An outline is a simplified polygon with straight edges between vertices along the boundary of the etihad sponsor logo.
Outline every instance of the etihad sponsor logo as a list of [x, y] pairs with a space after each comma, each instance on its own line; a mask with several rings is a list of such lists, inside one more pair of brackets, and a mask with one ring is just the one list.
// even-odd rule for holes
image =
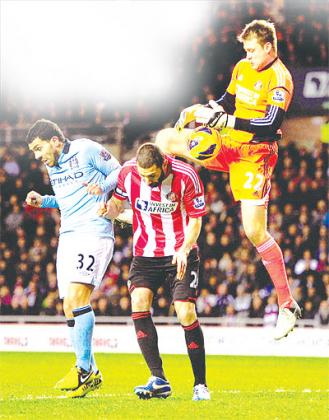
[[135, 202], [135, 208], [145, 213], [165, 214], [169, 214], [172, 213], [176, 210], [178, 203], [170, 202], [161, 202], [150, 200], [142, 200], [141, 198], [137, 198]]
[[53, 187], [56, 186], [64, 186], [71, 183], [80, 178], [83, 177], [83, 172], [81, 171], [79, 171], [72, 174], [59, 177], [52, 177], [50, 181], [50, 182]]

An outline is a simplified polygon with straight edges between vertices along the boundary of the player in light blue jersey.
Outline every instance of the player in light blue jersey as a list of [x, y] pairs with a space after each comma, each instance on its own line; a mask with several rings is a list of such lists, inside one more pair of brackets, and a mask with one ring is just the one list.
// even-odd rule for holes
[[41, 195], [33, 190], [28, 193], [26, 201], [30, 206], [45, 208], [59, 208], [61, 215], [60, 237], [57, 253], [57, 277], [60, 297], [64, 299], [64, 310], [70, 333], [71, 340], [76, 356], [76, 363], [66, 376], [57, 383], [55, 387], [67, 391], [67, 397], [81, 397], [100, 386], [102, 381], [101, 375], [96, 365], [92, 350], [92, 338], [95, 321], [94, 313], [90, 303], [90, 297], [94, 288], [99, 286], [113, 254], [114, 235], [112, 222], [97, 215], [98, 206], [108, 199], [108, 193], [116, 187], [119, 172], [121, 167], [119, 163], [103, 146], [89, 139], [80, 139], [73, 141], [66, 139], [61, 130], [55, 123], [43, 119], [36, 122], [30, 129], [27, 136], [28, 147], [34, 154], [35, 158], [42, 161], [46, 166], [55, 195]]

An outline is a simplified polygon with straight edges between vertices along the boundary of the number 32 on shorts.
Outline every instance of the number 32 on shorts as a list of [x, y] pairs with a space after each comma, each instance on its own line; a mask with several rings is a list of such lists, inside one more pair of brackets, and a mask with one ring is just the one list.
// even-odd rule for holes
[[243, 186], [244, 189], [252, 189], [255, 191], [262, 189], [263, 184], [264, 180], [264, 176], [263, 175], [258, 173], [256, 174], [253, 173], [253, 172], [247, 171], [249, 172], [245, 172], [245, 177], [246, 175], [247, 179]]
[[78, 256], [78, 264], [76, 268], [80, 270], [83, 269], [90, 272], [94, 271], [93, 268], [94, 263], [95, 261], [95, 257], [92, 255], [85, 256], [84, 254], [79, 253]]

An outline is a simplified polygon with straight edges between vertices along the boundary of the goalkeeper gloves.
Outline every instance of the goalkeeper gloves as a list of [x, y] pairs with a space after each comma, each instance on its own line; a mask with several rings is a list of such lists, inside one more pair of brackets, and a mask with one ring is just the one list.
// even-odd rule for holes
[[224, 110], [222, 106], [218, 105], [215, 101], [211, 100], [209, 104], [211, 108], [207, 107], [203, 107], [202, 109], [198, 109], [195, 114], [196, 118], [196, 121], [212, 128], [220, 129], [228, 127], [229, 128], [234, 128], [235, 124], [235, 116], [227, 114]]
[[[189, 126], [194, 123], [195, 123], [196, 117], [196, 113], [198, 109], [203, 108], [203, 105], [199, 104], [195, 104], [182, 110], [180, 114], [179, 120], [176, 122], [175, 127], [178, 131], [180, 131], [185, 128], [190, 128], [190, 127]], [[191, 127], [191, 128], [195, 128], [196, 127]]]

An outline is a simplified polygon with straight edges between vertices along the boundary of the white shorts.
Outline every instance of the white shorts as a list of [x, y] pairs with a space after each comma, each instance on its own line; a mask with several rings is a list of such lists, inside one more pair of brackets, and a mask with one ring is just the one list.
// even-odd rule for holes
[[95, 288], [99, 287], [109, 263], [113, 255], [114, 242], [112, 238], [98, 237], [86, 234], [82, 235], [74, 233], [68, 233], [60, 235], [57, 254], [57, 280], [60, 298], [64, 298], [66, 296], [70, 283], [80, 283], [93, 285]]

